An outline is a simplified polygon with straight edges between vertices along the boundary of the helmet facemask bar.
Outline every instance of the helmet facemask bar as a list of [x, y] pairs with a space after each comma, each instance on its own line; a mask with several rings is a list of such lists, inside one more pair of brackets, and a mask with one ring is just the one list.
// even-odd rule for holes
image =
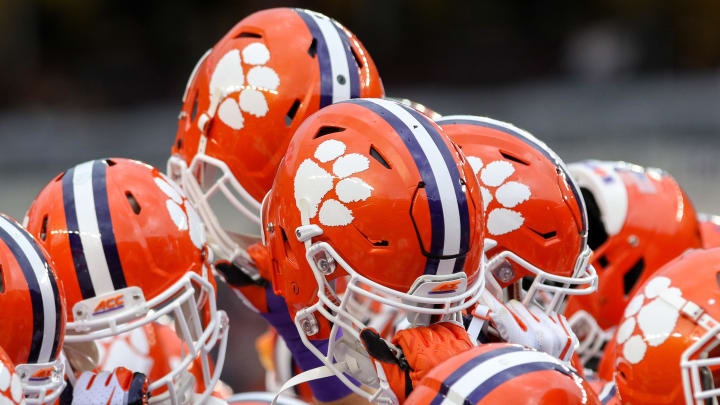
[[598, 325], [594, 317], [584, 310], [579, 310], [572, 315], [568, 320], [568, 324], [579, 340], [579, 345], [575, 351], [579, 356], [582, 364], [587, 366], [589, 362], [598, 360], [602, 357], [605, 345], [612, 339], [616, 328], [615, 327], [604, 330]]
[[168, 175], [179, 183], [201, 218], [204, 222], [209, 242], [213, 250], [220, 259], [229, 261], [246, 270], [254, 268], [247, 265], [252, 262], [246, 251], [247, 247], [251, 244], [260, 241], [260, 234], [252, 235], [229, 231], [223, 226], [211, 204], [212, 197], [223, 198], [225, 205], [231, 206], [235, 215], [246, 223], [260, 230], [260, 213], [261, 205], [239, 183], [226, 163], [198, 151], [188, 168], [183, 159], [177, 156], [172, 156], [168, 162]]
[[[386, 397], [385, 388], [361, 342], [360, 333], [367, 326], [364, 321], [353, 314], [353, 307], [360, 301], [368, 300], [405, 312], [409, 319], [430, 319], [416, 315], [434, 315], [446, 320], [457, 321], [462, 311], [471, 306], [478, 300], [485, 281], [484, 273], [485, 261], [481, 261], [480, 270], [473, 283], [460, 292], [448, 297], [439, 298], [418, 296], [388, 288], [363, 276], [350, 266], [328, 242], [311, 242], [312, 237], [322, 235], [322, 230], [315, 225], [300, 226], [296, 231], [299, 240], [305, 244], [306, 258], [318, 285], [318, 302], [296, 313], [295, 323], [305, 346], [342, 381], [354, 392], [372, 402]], [[332, 323], [327, 354], [323, 354], [309, 340], [307, 336], [318, 332], [316, 313]], [[349, 275], [345, 291], [340, 297], [325, 277], [334, 272], [338, 265]], [[343, 373], [347, 373], [368, 386], [378, 390], [373, 394], [369, 394], [351, 382]], [[467, 282], [465, 273], [455, 273], [447, 276], [445, 280], [461, 280]]]
[[[204, 266], [205, 277], [193, 272], [188, 272], [169, 288], [149, 301], [140, 300], [105, 317], [77, 319], [78, 309], [83, 302], [76, 304], [72, 311], [76, 314], [76, 321], [67, 323], [65, 341], [71, 344], [75, 342], [88, 342], [125, 333], [153, 322], [158, 322], [165, 316], [171, 316], [175, 322], [175, 330], [182, 343], [182, 358], [167, 375], [150, 383], [149, 392], [167, 387], [166, 391], [152, 397], [150, 402], [168, 401], [174, 405], [182, 405], [190, 402], [200, 404], [210, 395], [220, 376], [224, 363], [228, 329], [228, 318], [224, 311], [217, 311], [214, 286], [206, 279], [208, 271]], [[200, 358], [205, 391], [194, 397], [195, 381], [188, 369], [194, 360]], [[218, 358], [213, 371], [211, 373], [210, 352], [220, 342]], [[202, 312], [207, 309], [210, 314], [207, 323], [204, 327]]]
[[547, 313], [560, 313], [564, 308], [566, 295], [585, 295], [593, 293], [597, 290], [598, 277], [594, 267], [588, 263], [593, 251], [586, 245], [576, 261], [571, 277], [560, 276], [548, 272], [528, 262], [513, 252], [508, 250], [501, 251], [489, 259], [487, 266], [489, 272], [493, 274], [507, 261], [515, 263], [534, 275], [533, 281], [523, 298], [523, 305], [537, 304]]
[[15, 368], [17, 373], [20, 377], [26, 404], [54, 404], [61, 394], [66, 386], [65, 373], [65, 363], [60, 357], [54, 361], [45, 363], [18, 364]]
[[[720, 324], [707, 314], [703, 314], [697, 321], [707, 332], [683, 352], [680, 363], [685, 400], [688, 405], [705, 405], [708, 400], [712, 399], [711, 403], [717, 404], [720, 397], [720, 387], [715, 386], [713, 379], [713, 374], [720, 373], [720, 355], [717, 350], [720, 345]], [[690, 302], [692, 306], [698, 307]]]

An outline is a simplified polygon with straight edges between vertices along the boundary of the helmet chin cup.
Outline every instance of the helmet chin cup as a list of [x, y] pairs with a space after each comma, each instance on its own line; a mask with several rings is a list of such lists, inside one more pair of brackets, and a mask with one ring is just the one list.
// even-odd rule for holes
[[66, 385], [65, 376], [65, 364], [61, 357], [52, 362], [45, 363], [19, 364], [15, 366], [16, 372], [20, 377], [26, 404], [53, 404], [58, 399]]

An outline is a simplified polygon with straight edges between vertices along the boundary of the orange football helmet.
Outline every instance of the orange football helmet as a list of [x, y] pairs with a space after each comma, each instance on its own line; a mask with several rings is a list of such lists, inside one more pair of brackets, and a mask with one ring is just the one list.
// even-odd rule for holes
[[[560, 158], [542, 142], [527, 132], [510, 124], [484, 117], [458, 115], [444, 117], [436, 121], [451, 139], [460, 146], [471, 165], [481, 187], [486, 217], [486, 240], [489, 272], [501, 287], [511, 286], [525, 277], [533, 277], [523, 301], [527, 305], [531, 302], [542, 303], [547, 311], [561, 312], [565, 295], [589, 294], [595, 291], [598, 280], [594, 270], [588, 263], [591, 252], [587, 244], [587, 217], [582, 195]], [[538, 298], [540, 293], [549, 293], [551, 300]]]
[[701, 247], [700, 232], [696, 215], [692, 203], [681, 188], [669, 174], [658, 169], [642, 167], [622, 162], [611, 162], [591, 160], [568, 165], [581, 189], [588, 207], [589, 227], [588, 245], [594, 250], [592, 262], [599, 275], [597, 294], [570, 297], [566, 311], [570, 323], [581, 342], [578, 352], [585, 363], [599, 356], [604, 343], [612, 334], [612, 329], [619, 323], [622, 313], [639, 284], [646, 280], [664, 264], [688, 249]]
[[419, 382], [405, 402], [408, 405], [452, 404], [463, 405], [499, 404], [528, 405], [540, 405], [601, 404], [589, 384], [561, 361], [543, 352], [539, 352], [517, 345], [502, 343], [494, 343], [481, 345], [451, 358], [436, 367]]
[[[53, 265], [46, 252], [31, 235], [10, 217], [0, 213], [0, 309], [0, 326], [0, 344], [11, 360], [20, 379], [26, 403], [33, 404], [54, 403], [65, 387], [65, 366], [59, 356], [63, 343], [65, 328], [65, 297], [63, 287], [58, 281]], [[9, 378], [9, 375], [0, 373], [0, 390], [4, 389], [2, 382], [4, 376]], [[12, 397], [16, 397], [14, 391]]]
[[[376, 387], [378, 377], [360, 342], [359, 333], [367, 325], [348, 309], [349, 303], [371, 300], [405, 311], [412, 326], [447, 319], [458, 319], [461, 311], [475, 303], [484, 284], [483, 237], [484, 228], [481, 195], [471, 168], [460, 151], [431, 120], [415, 110], [392, 101], [380, 99], [356, 99], [328, 106], [307, 119], [294, 135], [271, 190], [263, 203], [264, 242], [272, 259], [272, 284], [277, 294], [284, 296], [305, 345], [358, 395], [368, 398], [368, 394], [350, 382], [333, 360], [341, 362], [352, 356], [357, 366], [345, 371], [363, 383]], [[308, 339], [330, 339], [327, 356], [314, 347]], [[334, 280], [347, 276], [342, 297], [335, 289]]]
[[8, 405], [20, 405], [25, 404], [23, 394], [23, 389], [21, 380], [18, 374], [16, 373], [14, 365], [7, 353], [0, 346], [0, 403]]
[[[125, 333], [165, 317], [174, 320], [176, 332], [186, 348], [184, 355], [166, 375], [151, 382], [154, 401], [169, 399], [173, 404], [193, 402], [200, 403], [210, 394], [222, 371], [227, 340], [227, 316], [216, 308], [215, 287], [209, 250], [206, 245], [203, 224], [177, 185], [156, 169], [139, 161], [114, 158], [82, 163], [57, 176], [40, 193], [29, 209], [27, 227], [50, 252], [66, 291], [68, 301], [66, 346]], [[194, 395], [195, 380], [186, 370], [198, 357], [202, 363], [203, 379], [199, 383], [207, 389], [196, 398], [189, 398]], [[209, 351], [219, 346], [219, 353], [215, 370], [211, 371]]]
[[260, 201], [270, 189], [278, 166], [292, 135], [305, 118], [324, 106], [350, 98], [384, 96], [383, 86], [374, 63], [361, 43], [350, 31], [334, 20], [316, 12], [301, 9], [277, 8], [257, 12], [243, 19], [203, 56], [191, 75], [184, 95], [177, 136], [168, 165], [168, 172], [183, 188], [206, 224], [211, 245], [218, 257], [243, 266], [249, 259], [244, 249], [260, 239]]
[[720, 289], [718, 275], [720, 271], [720, 248], [706, 250], [691, 250], [665, 265], [637, 289], [624, 312], [622, 321], [614, 336], [616, 346], [614, 363], [615, 379], [619, 394], [624, 403], [642, 404], [675, 404], [702, 405], [717, 402], [720, 398]]
[[720, 216], [699, 213], [698, 218], [703, 248], [709, 248], [720, 247]]

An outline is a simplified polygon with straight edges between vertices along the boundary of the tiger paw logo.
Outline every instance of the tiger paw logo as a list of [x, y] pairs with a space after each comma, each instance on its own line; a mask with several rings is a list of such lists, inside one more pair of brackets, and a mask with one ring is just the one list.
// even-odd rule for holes
[[[320, 224], [327, 226], [344, 226], [350, 224], [354, 219], [352, 211], [345, 205], [366, 200], [371, 196], [373, 188], [361, 179], [352, 175], [364, 172], [369, 168], [369, 159], [361, 154], [355, 153], [346, 154], [346, 144], [337, 140], [330, 139], [325, 141], [318, 146], [314, 153], [314, 159], [309, 158], [304, 160], [299, 167], [294, 179], [294, 194], [297, 207], [302, 212], [303, 201], [308, 204], [308, 220], [317, 217]], [[323, 200], [332, 189], [337, 198], [328, 198]], [[331, 170], [326, 170], [321, 164]]]
[[21, 382], [19, 375], [0, 360], [0, 404], [24, 404], [25, 402], [22, 395], [23, 394]]
[[182, 191], [172, 180], [171, 180], [161, 173], [161, 177], [154, 177], [155, 184], [167, 195], [166, 207], [175, 225], [182, 231], [189, 230], [190, 236], [193, 243], [198, 249], [202, 249], [205, 243], [205, 236], [204, 225], [195, 210], [189, 202]]
[[[269, 109], [265, 93], [277, 94], [277, 89], [280, 82], [278, 75], [272, 68], [264, 66], [270, 58], [270, 52], [264, 44], [256, 42], [248, 45], [241, 52], [236, 49], [228, 51], [219, 61], [211, 77], [210, 84], [211, 105], [210, 111], [217, 107], [217, 114], [220, 120], [231, 128], [237, 130], [244, 128], [245, 113], [257, 117], [264, 117]], [[242, 64], [251, 66], [246, 74]]]
[[[521, 213], [512, 209], [530, 198], [531, 194], [530, 189], [524, 184], [514, 181], [506, 181], [516, 170], [511, 163], [501, 160], [494, 161], [484, 165], [482, 160], [478, 157], [468, 155], [467, 159], [481, 184], [481, 190], [487, 224], [486, 229], [490, 235], [497, 236], [511, 232], [521, 227], [525, 219]], [[493, 201], [495, 201], [494, 207], [488, 212], [488, 208]]]
[[642, 293], [637, 294], [628, 304], [624, 313], [624, 320], [618, 329], [616, 336], [619, 351], [626, 360], [632, 364], [638, 363], [644, 359], [648, 346], [655, 347], [664, 343], [674, 330], [679, 316], [679, 311], [664, 300], [660, 296], [666, 294], [682, 297], [682, 293], [680, 289], [671, 286], [671, 279], [660, 276], [652, 279], [645, 287]]

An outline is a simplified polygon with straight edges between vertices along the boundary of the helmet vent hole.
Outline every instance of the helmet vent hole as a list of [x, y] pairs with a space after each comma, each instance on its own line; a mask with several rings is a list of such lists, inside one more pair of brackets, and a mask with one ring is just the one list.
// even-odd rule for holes
[[236, 40], [238, 38], [262, 38], [262, 35], [255, 33], [250, 32], [246, 32], [244, 31], [235, 36]]
[[300, 100], [296, 99], [291, 106], [286, 115], [285, 120], [285, 124], [288, 128], [291, 125], [298, 110], [300, 105]]
[[499, 152], [505, 159], [516, 162], [529, 167], [529, 163], [515, 156], [503, 151]]
[[64, 176], [66, 172], [64, 171], [58, 175], [54, 180], [56, 182], [61, 181]]
[[125, 194], [128, 201], [134, 213], [138, 216], [141, 211], [141, 207], [136, 199], [131, 192], [127, 191]]
[[345, 128], [338, 127], [332, 126], [321, 126], [318, 131], [314, 137], [314, 139], [316, 139], [320, 137], [334, 133], [342, 132], [345, 131]]
[[556, 231], [552, 231], [544, 233], [536, 230], [532, 228], [529, 229], [544, 239], [546, 239], [546, 240], [554, 238], [557, 234], [557, 232]]
[[603, 255], [598, 258], [598, 263], [604, 268], [606, 268], [609, 264], [609, 262], [606, 256], [604, 255]]
[[315, 57], [317, 53], [317, 41], [314, 37], [308, 49], [308, 53], [311, 58], [315, 58]]
[[386, 240], [380, 240], [382, 241], [378, 241], [371, 243], [374, 245], [372, 246], [383, 247], [389, 246], [389, 242]]
[[5, 286], [3, 270], [1, 263], [0, 265], [0, 294], [5, 293]]
[[47, 233], [47, 229], [48, 215], [46, 214], [43, 218], [40, 234], [39, 236], [42, 241], [46, 241]]
[[369, 153], [371, 157], [372, 157], [376, 160], [386, 168], [391, 169], [390, 165], [389, 164], [377, 150], [371, 144]]
[[359, 69], [361, 69], [363, 68], [363, 64], [360, 59], [357, 55], [355, 51], [352, 47], [350, 47], [351, 53]]
[[644, 260], [642, 257], [623, 275], [624, 292], [627, 297], [632, 290], [641, 276], [645, 267]]
[[106, 159], [105, 162], [107, 165], [107, 166], [111, 167], [117, 164], [116, 163], [116, 162], [110, 159]]
[[198, 109], [198, 94], [199, 93], [195, 92], [192, 110], [191, 112], [190, 121], [193, 122], [195, 121], [197, 115]]

